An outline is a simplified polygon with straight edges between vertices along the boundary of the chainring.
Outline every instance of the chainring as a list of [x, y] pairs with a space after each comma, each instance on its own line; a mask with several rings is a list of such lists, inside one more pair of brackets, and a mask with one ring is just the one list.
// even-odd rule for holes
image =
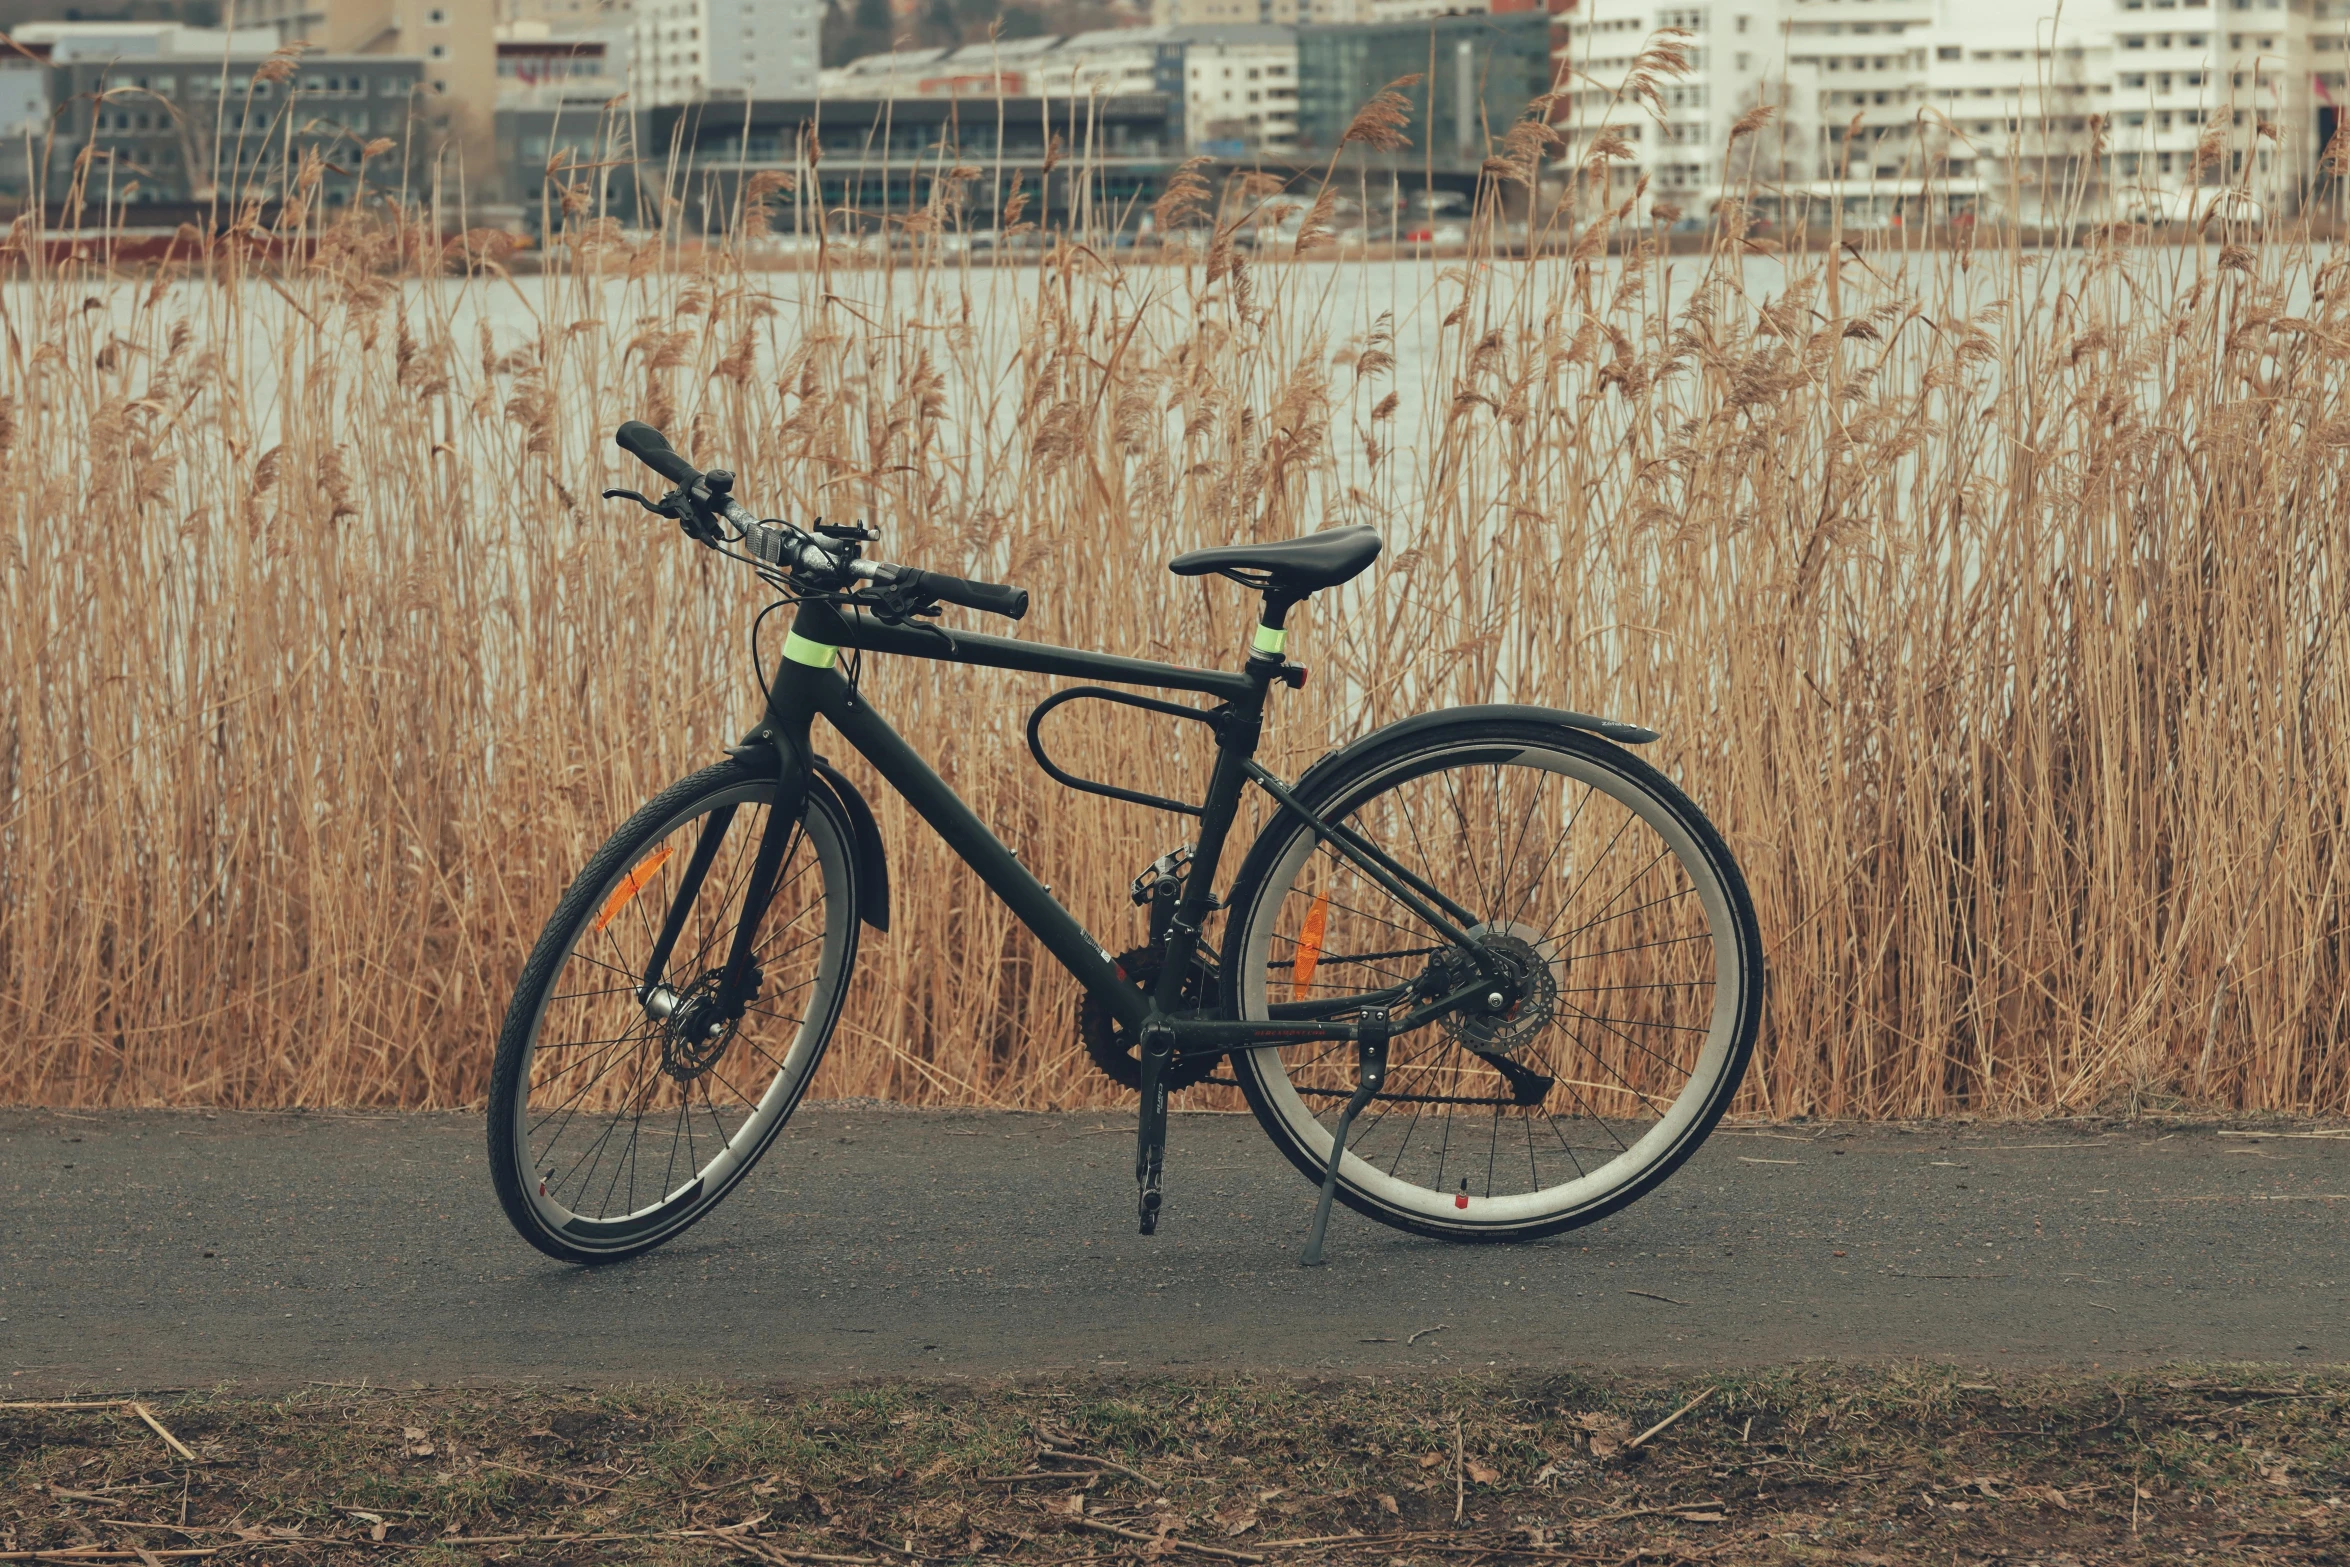
[[[1118, 1025], [1106, 1006], [1090, 993], [1082, 995], [1078, 1007], [1078, 1030], [1088, 1056], [1102, 1072], [1127, 1089], [1140, 1090], [1141, 1067], [1135, 1039]], [[1179, 995], [1179, 1005], [1185, 1010], [1211, 1014], [1221, 1000], [1218, 973], [1204, 955], [1197, 955]], [[1164, 1076], [1170, 1092], [1193, 1086], [1209, 1077], [1224, 1058], [1216, 1055], [1180, 1056], [1170, 1063]], [[1119, 955], [1116, 962], [1128, 980], [1139, 989], [1147, 989], [1157, 981], [1161, 962], [1161, 950], [1142, 946]]]

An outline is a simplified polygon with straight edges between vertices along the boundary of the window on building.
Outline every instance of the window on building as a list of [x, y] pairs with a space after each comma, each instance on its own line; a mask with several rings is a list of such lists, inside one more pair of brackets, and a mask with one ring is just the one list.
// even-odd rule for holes
[[426, 15], [427, 25], [436, 26], [443, 26], [447, 24], [447, 11], [439, 6], [429, 9]]
[[1964, 53], [1963, 48], [1956, 46], [1940, 46], [1937, 50], [1937, 60], [1949, 62], [1963, 60]]

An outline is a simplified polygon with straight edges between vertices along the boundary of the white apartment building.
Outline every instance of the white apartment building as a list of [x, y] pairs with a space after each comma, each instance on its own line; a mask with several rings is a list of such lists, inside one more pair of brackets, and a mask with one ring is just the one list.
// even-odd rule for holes
[[[1992, 212], [2030, 222], [2110, 218], [2181, 219], [2197, 208], [2196, 188], [2241, 181], [2263, 205], [2289, 206], [2314, 169], [2323, 136], [2337, 124], [2325, 71], [2343, 69], [2342, 45], [2321, 49], [2329, 11], [2337, 35], [2350, 25], [2350, 0], [2093, 0], [2061, 7], [2048, 0], [1722, 0], [1701, 6], [1594, 0], [1570, 27], [1569, 59], [1597, 81], [1582, 81], [1576, 104], [1587, 131], [1658, 28], [1687, 28], [1692, 72], [1667, 84], [1664, 122], [1619, 107], [1614, 117], [1635, 152], [1623, 176], [1650, 175], [1652, 196], [1695, 216], [1752, 172], [1771, 187], [1754, 193], [1765, 214], [1802, 205], [1815, 223], [1838, 209], [1847, 225], [1869, 227]], [[1729, 123], [1758, 102], [1774, 105], [1779, 118], [1725, 167]], [[2197, 148], [2214, 128], [2227, 133], [2215, 161], [2198, 164]]]
[[[1780, 0], [1714, 0], [1707, 4], [1657, 4], [1650, 0], [1589, 0], [1570, 14], [1559, 54], [1572, 69], [1570, 142], [1585, 145], [1604, 130], [1614, 130], [1628, 146], [1632, 157], [1618, 165], [1618, 175], [1628, 186], [1647, 176], [1651, 200], [1698, 216], [1723, 187], [1723, 155], [1732, 122], [1758, 102], [1784, 96]], [[1690, 35], [1678, 41], [1690, 63], [1687, 74], [1656, 77], [1662, 111], [1622, 96], [1637, 58], [1668, 27]], [[1809, 4], [1915, 5], [1929, 0], [1809, 0]]]
[[1294, 147], [1297, 134], [1297, 47], [1293, 31], [1279, 26], [1200, 26], [1172, 30], [1183, 46], [1187, 141], [1193, 150], [1237, 154], [1244, 151], [1283, 151]]
[[706, 84], [710, 94], [757, 99], [807, 99], [815, 96], [820, 68], [820, 30], [825, 8], [824, 0], [705, 0]]
[[634, 98], [641, 105], [684, 103], [707, 97], [801, 100], [817, 96], [820, 75], [819, 36], [825, 0], [635, 0], [615, 8], [627, 13]]

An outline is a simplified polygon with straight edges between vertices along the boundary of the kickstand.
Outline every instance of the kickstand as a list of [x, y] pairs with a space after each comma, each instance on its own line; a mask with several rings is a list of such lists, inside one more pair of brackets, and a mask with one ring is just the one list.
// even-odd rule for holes
[[1361, 1013], [1358, 1026], [1359, 1069], [1358, 1086], [1345, 1105], [1334, 1130], [1328, 1162], [1308, 1241], [1300, 1265], [1308, 1267], [1323, 1266], [1325, 1237], [1346, 1140], [1353, 1121], [1383, 1084], [1387, 1065], [1389, 1013], [1383, 1008], [1370, 1008]]
[[1168, 1110], [1166, 1071], [1175, 1047], [1173, 1030], [1162, 1025], [1143, 1030], [1140, 1053], [1141, 1092], [1136, 1157], [1139, 1234], [1154, 1235], [1162, 1200], [1162, 1179]]

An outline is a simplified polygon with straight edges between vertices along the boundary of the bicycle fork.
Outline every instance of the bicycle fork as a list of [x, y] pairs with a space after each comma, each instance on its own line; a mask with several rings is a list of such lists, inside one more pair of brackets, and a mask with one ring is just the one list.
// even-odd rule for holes
[[[791, 740], [767, 723], [731, 751], [745, 757], [762, 743], [771, 743], [780, 761], [777, 792], [753, 859], [742, 906], [714, 996], [696, 1008], [695, 1029], [714, 1039], [741, 1018], [763, 983], [755, 959], [758, 932], [783, 867], [800, 832], [809, 789], [809, 769]], [[670, 957], [738, 808], [729, 804], [712, 812], [705, 822], [638, 983], [637, 998], [651, 1016], [667, 1019], [677, 1012], [682, 997], [665, 975]]]

